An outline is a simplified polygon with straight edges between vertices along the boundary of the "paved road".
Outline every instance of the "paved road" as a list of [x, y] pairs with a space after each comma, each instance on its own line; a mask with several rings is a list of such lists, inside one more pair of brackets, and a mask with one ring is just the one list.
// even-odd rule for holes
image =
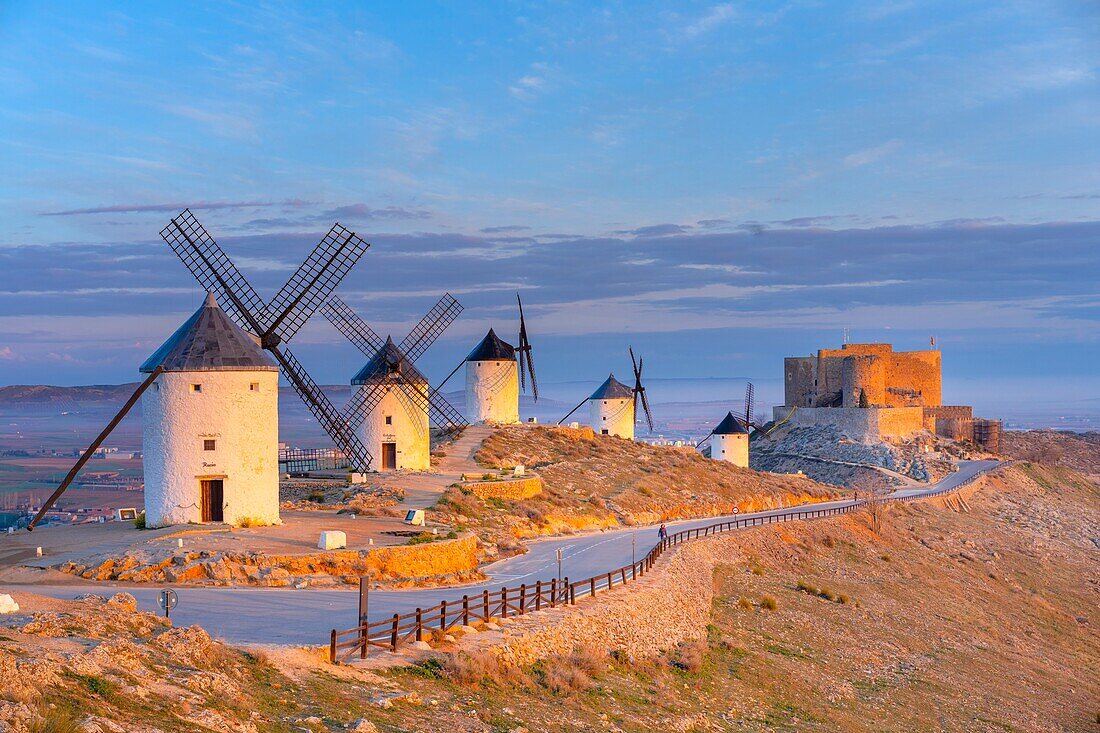
[[[200, 624], [212, 634], [234, 643], [304, 645], [319, 645], [326, 641], [331, 628], [349, 628], [356, 624], [357, 592], [346, 590], [309, 590], [253, 588], [200, 588], [176, 587], [180, 604], [172, 613], [175, 625]], [[648, 527], [636, 530], [626, 529], [575, 537], [540, 540], [530, 544], [528, 553], [487, 566], [484, 571], [492, 577], [489, 583], [447, 589], [371, 591], [370, 618], [374, 620], [437, 604], [442, 599], [460, 599], [464, 593], [474, 594], [485, 588], [513, 587], [556, 576], [556, 548], [563, 549], [563, 575], [583, 579], [629, 563], [633, 554], [640, 559], [657, 541], [657, 527]], [[156, 611], [160, 587], [101, 584], [73, 586], [25, 586], [28, 591], [59, 598], [72, 598], [87, 592], [106, 593], [111, 585], [134, 594], [143, 610]], [[919, 496], [945, 488], [952, 488], [975, 475], [998, 465], [997, 461], [961, 461], [959, 471], [932, 485], [900, 490], [893, 495], [900, 497]], [[669, 523], [670, 531], [705, 526], [734, 517], [711, 517], [703, 519]], [[793, 508], [738, 515], [744, 517], [788, 514], [799, 509]], [[799, 506], [822, 508], [852, 504], [851, 499]]]

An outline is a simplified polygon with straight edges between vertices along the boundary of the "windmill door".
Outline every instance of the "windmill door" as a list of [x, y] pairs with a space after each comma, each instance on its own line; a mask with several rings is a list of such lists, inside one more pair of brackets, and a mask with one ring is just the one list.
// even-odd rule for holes
[[223, 522], [223, 506], [224, 502], [223, 483], [222, 479], [201, 480], [201, 508], [202, 522]]
[[382, 470], [396, 470], [396, 443], [389, 442], [387, 443], [382, 443]]

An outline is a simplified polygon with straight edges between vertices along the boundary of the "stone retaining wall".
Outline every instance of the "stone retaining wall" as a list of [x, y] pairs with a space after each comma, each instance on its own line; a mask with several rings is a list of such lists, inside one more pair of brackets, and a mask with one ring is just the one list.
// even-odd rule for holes
[[519, 479], [509, 479], [498, 481], [486, 481], [463, 484], [463, 490], [470, 490], [473, 494], [482, 499], [521, 500], [538, 495], [543, 490], [543, 483], [540, 477], [535, 476]]
[[579, 599], [577, 606], [536, 613], [514, 619], [500, 633], [503, 639], [487, 640], [487, 651], [508, 665], [524, 666], [553, 654], [567, 654], [578, 646], [589, 645], [611, 650], [621, 650], [636, 657], [649, 658], [674, 647], [681, 642], [705, 637], [714, 593], [713, 575], [717, 564], [730, 560], [738, 550], [736, 534], [713, 537], [681, 545], [660, 559], [654, 569], [639, 581], [596, 597]]

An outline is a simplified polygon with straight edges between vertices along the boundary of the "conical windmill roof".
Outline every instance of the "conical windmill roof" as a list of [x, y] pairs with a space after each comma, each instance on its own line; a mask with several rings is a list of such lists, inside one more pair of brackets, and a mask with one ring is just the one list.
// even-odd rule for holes
[[183, 324], [139, 368], [142, 373], [151, 373], [160, 365], [167, 371], [220, 371], [247, 370], [278, 371], [278, 366], [260, 347], [253, 338], [230, 319], [218, 305], [213, 295], [208, 293], [203, 305]]
[[714, 435], [735, 434], [747, 434], [748, 430], [745, 428], [740, 419], [734, 416], [732, 412], [728, 412], [727, 416], [723, 419], [713, 431]]
[[491, 327], [487, 334], [482, 340], [466, 358], [466, 361], [511, 361], [515, 359], [515, 347], [500, 339]]
[[612, 399], [633, 398], [633, 391], [628, 387], [616, 379], [613, 374], [610, 374], [606, 381], [588, 398], [593, 400], [602, 399]]
[[415, 384], [428, 384], [428, 380], [424, 376], [403, 353], [393, 341], [391, 337], [387, 337], [387, 341], [378, 351], [351, 380], [351, 385], [358, 385], [380, 383], [398, 377], [402, 378], [407, 382]]

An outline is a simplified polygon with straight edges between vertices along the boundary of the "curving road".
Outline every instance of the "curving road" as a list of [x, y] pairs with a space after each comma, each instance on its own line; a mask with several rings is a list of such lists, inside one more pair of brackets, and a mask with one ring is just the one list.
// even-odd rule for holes
[[[171, 613], [175, 625], [200, 624], [213, 635], [237, 644], [316, 645], [323, 644], [332, 628], [348, 628], [356, 625], [358, 594], [351, 590], [334, 590], [247, 588], [201, 588], [178, 586], [179, 606]], [[597, 534], [540, 540], [530, 543], [526, 554], [503, 560], [483, 568], [492, 581], [458, 588], [415, 590], [377, 590], [370, 592], [370, 619], [375, 620], [437, 604], [441, 599], [457, 599], [487, 588], [512, 587], [557, 575], [556, 549], [563, 549], [563, 575], [583, 579], [632, 562], [632, 553], [641, 559], [657, 541], [657, 527], [652, 527], [615, 530]], [[105, 593], [104, 585], [133, 593], [142, 609], [156, 612], [160, 587], [107, 583], [89, 585], [49, 586], [24, 586], [27, 591], [58, 598], [74, 598], [87, 592]], [[955, 487], [976, 475], [1000, 465], [997, 460], [959, 462], [959, 470], [933, 485], [901, 489], [890, 496], [899, 498], [916, 497]], [[848, 499], [737, 516], [758, 517], [789, 514], [799, 509], [848, 506], [855, 502]], [[701, 519], [667, 523], [670, 531], [706, 526], [734, 517], [710, 517]]]

